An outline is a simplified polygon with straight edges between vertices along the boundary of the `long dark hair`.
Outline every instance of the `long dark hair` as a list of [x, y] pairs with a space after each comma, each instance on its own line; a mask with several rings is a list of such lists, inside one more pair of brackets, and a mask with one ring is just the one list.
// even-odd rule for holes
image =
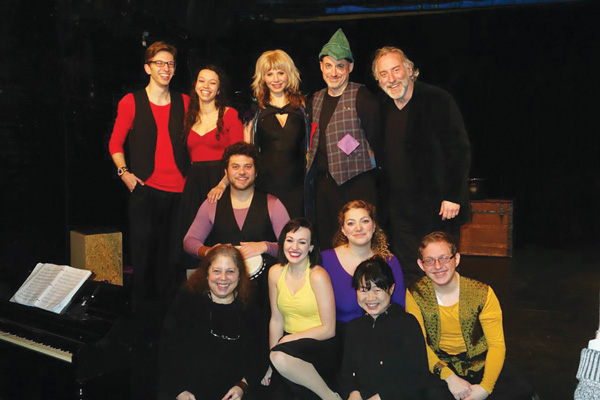
[[227, 78], [223, 71], [218, 67], [214, 65], [207, 65], [197, 70], [192, 88], [190, 92], [190, 101], [188, 111], [185, 117], [184, 125], [182, 133], [182, 142], [186, 145], [189, 132], [194, 124], [201, 121], [199, 99], [195, 89], [198, 76], [202, 70], [209, 70], [215, 72], [219, 79], [219, 89], [215, 99], [215, 106], [218, 111], [217, 129], [216, 136], [217, 140], [220, 140], [220, 135], [224, 126], [223, 118], [228, 102], [227, 94], [228, 88], [228, 83]]
[[199, 266], [189, 278], [186, 282], [184, 286], [193, 292], [209, 294], [209, 288], [207, 279], [210, 266], [218, 257], [229, 257], [237, 268], [239, 273], [239, 281], [234, 294], [244, 308], [247, 305], [252, 295], [252, 287], [244, 260], [239, 250], [228, 244], [224, 245], [220, 245], [209, 251]]

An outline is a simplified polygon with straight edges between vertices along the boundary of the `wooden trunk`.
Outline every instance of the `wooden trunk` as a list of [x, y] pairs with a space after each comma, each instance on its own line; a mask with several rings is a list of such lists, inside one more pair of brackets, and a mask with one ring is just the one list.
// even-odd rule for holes
[[119, 285], [123, 284], [122, 240], [122, 232], [116, 232], [74, 231], [70, 231], [71, 251], [71, 266], [77, 268], [89, 270], [93, 272], [93, 280], [106, 282]]
[[460, 253], [467, 255], [475, 255], [508, 257], [512, 257], [513, 237], [513, 204], [512, 200], [503, 200], [489, 199], [487, 200], [473, 200], [470, 202], [471, 206], [471, 220], [461, 227]]

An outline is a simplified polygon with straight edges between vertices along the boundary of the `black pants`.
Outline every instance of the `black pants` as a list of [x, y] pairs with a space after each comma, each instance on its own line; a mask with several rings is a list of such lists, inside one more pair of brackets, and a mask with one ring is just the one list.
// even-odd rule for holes
[[420, 257], [419, 248], [419, 243], [423, 236], [435, 231], [443, 231], [452, 235], [458, 242], [460, 239], [460, 230], [461, 224], [453, 220], [442, 221], [440, 216], [436, 214], [426, 215], [419, 218], [413, 217], [409, 219], [402, 215], [401, 211], [390, 206], [389, 215], [389, 228], [390, 240], [393, 253], [397, 256], [400, 261], [404, 275], [405, 283], [407, 288], [424, 275], [418, 266], [417, 261]]
[[178, 265], [183, 250], [182, 243], [183, 237], [180, 220], [180, 212], [181, 194], [163, 191], [138, 184], [131, 195], [129, 203], [130, 234], [133, 269], [133, 303], [135, 308], [146, 302], [167, 303], [171, 301], [184, 277], [184, 272]]
[[376, 205], [378, 198], [376, 186], [375, 171], [367, 171], [353, 178], [339, 186], [329, 174], [319, 173], [315, 179], [315, 218], [318, 240], [321, 250], [332, 248], [332, 240], [335, 233], [339, 228], [338, 215], [341, 208], [347, 203], [351, 201], [360, 199]]
[[[527, 380], [515, 366], [506, 360], [492, 393], [486, 400], [531, 400], [533, 393], [533, 388]], [[426, 400], [455, 400], [448, 388], [446, 382], [433, 374], [429, 374], [429, 378], [426, 385], [423, 398]], [[471, 379], [463, 378], [473, 384], [480, 384], [483, 375], [483, 371]]]

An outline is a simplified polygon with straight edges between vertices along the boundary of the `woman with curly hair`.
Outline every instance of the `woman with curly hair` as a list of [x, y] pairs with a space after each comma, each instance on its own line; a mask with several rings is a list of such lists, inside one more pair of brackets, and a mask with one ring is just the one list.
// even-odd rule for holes
[[357, 303], [356, 298], [356, 292], [352, 286], [352, 277], [358, 265], [362, 262], [374, 256], [379, 256], [385, 259], [392, 270], [396, 284], [396, 288], [392, 296], [392, 301], [404, 307], [405, 303], [405, 290], [403, 276], [399, 261], [388, 249], [386, 235], [376, 223], [376, 208], [371, 204], [362, 200], [354, 200], [343, 206], [338, 216], [339, 228], [334, 237], [333, 242], [334, 248], [322, 252], [323, 268], [327, 270], [331, 278], [335, 296], [336, 306], [336, 317], [338, 324], [338, 330], [342, 330], [346, 323], [362, 315], [363, 311]]
[[182, 199], [183, 221], [183, 229], [187, 230], [192, 222], [200, 206], [207, 197], [212, 201], [216, 201], [228, 183], [224, 177], [221, 160], [224, 149], [230, 145], [243, 140], [243, 127], [236, 110], [227, 106], [226, 86], [226, 78], [223, 72], [216, 66], [210, 65], [198, 70], [195, 86], [190, 95], [190, 103], [189, 110], [186, 115], [182, 137], [183, 141], [187, 146], [192, 164], [187, 176]]
[[252, 86], [257, 103], [254, 119], [246, 129], [245, 140], [256, 145], [261, 154], [262, 171], [257, 180], [257, 189], [278, 197], [286, 207], [291, 217], [304, 216], [304, 183], [305, 159], [308, 130], [310, 126], [305, 110], [305, 98], [299, 90], [300, 78], [299, 72], [290, 56], [284, 51], [278, 49], [264, 52], [257, 60]]
[[197, 400], [204, 399], [223, 399], [232, 400], [246, 398], [245, 393], [258, 389], [262, 374], [267, 367], [266, 343], [262, 339], [262, 326], [259, 322], [261, 317], [258, 308], [251, 300], [251, 285], [241, 253], [231, 245], [221, 245], [210, 250], [200, 267], [194, 272], [179, 293], [165, 320], [160, 349], [160, 374], [159, 399]]

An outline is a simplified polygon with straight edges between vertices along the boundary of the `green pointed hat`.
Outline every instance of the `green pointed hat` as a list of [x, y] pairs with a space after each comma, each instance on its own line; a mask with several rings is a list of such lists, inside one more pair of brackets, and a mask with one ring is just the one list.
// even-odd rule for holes
[[333, 35], [330, 39], [329, 42], [324, 45], [319, 55], [320, 60], [325, 56], [329, 56], [337, 60], [346, 59], [351, 62], [354, 62], [353, 54], [352, 54], [349, 43], [346, 37], [341, 28], [340, 27]]

